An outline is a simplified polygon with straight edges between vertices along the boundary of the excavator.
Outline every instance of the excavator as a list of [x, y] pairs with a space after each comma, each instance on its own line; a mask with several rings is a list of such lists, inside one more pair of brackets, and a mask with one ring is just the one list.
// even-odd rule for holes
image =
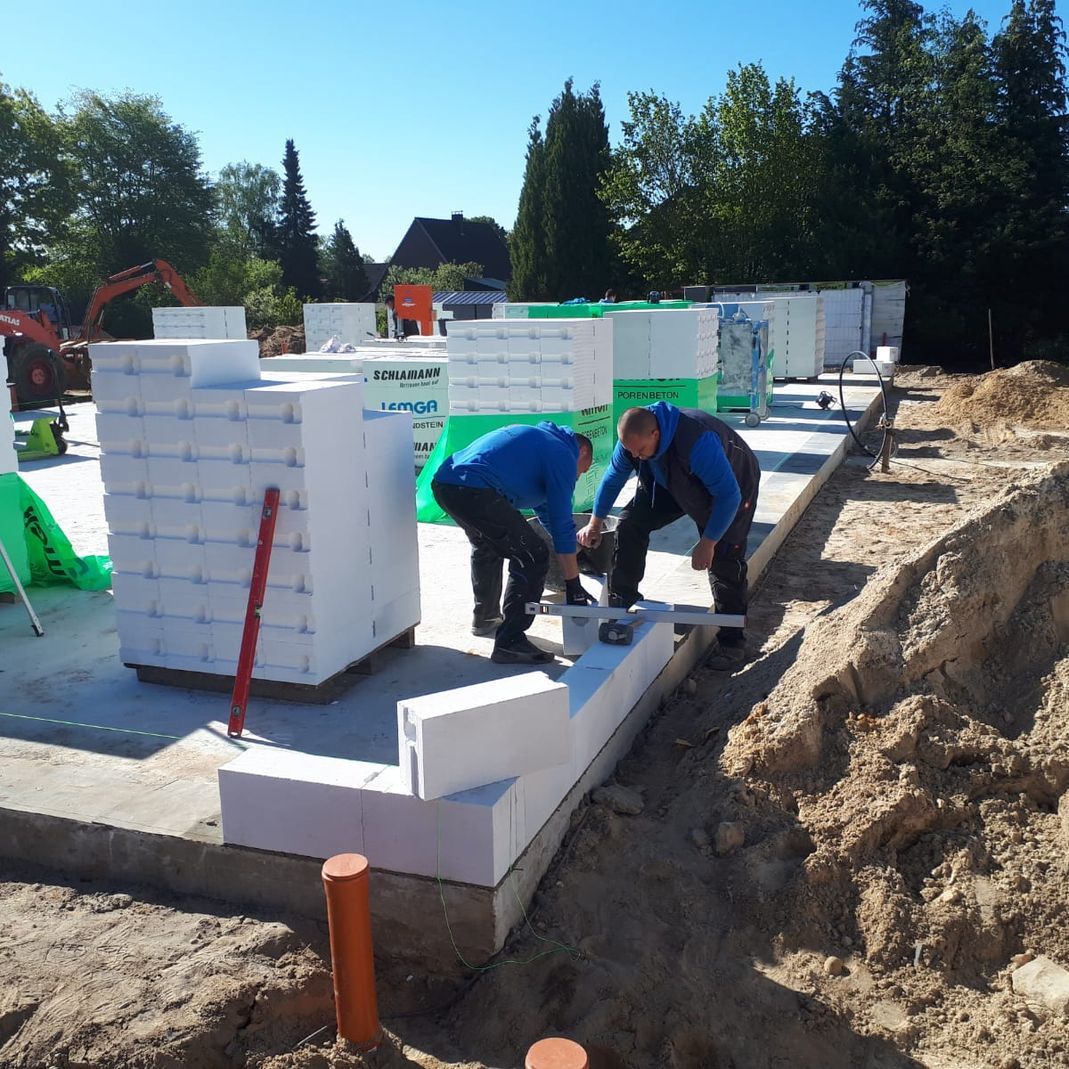
[[111, 276], [94, 291], [80, 327], [72, 324], [69, 306], [62, 292], [54, 287], [30, 285], [13, 285], [4, 291], [0, 317], [0, 348], [6, 347], [8, 379], [13, 385], [13, 408], [60, 399], [66, 387], [88, 390], [91, 364], [88, 354], [88, 343], [110, 338], [101, 326], [104, 310], [111, 301], [144, 285], [154, 282], [162, 282], [183, 306], [193, 306], [201, 303], [170, 264], [162, 260], [154, 260]]

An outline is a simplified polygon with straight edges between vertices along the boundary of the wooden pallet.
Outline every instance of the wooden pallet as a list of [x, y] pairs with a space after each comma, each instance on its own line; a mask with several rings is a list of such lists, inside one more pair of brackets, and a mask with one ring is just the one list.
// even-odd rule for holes
[[[410, 649], [415, 647], [415, 626], [384, 643], [359, 661], [354, 662], [320, 684], [302, 684], [252, 678], [249, 695], [261, 698], [307, 704], [328, 704], [336, 700], [361, 677], [372, 675], [378, 670], [388, 649]], [[136, 669], [138, 681], [149, 683], [229, 694], [234, 688], [234, 676], [127, 663], [126, 667]]]

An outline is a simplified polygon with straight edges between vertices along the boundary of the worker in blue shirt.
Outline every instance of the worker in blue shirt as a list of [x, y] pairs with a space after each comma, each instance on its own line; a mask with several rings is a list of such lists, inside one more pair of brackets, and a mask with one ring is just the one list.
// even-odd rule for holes
[[[550, 560], [546, 544], [517, 510], [530, 507], [552, 538], [565, 577], [567, 604], [592, 604], [594, 600], [583, 588], [578, 578], [577, 547], [572, 501], [576, 480], [592, 466], [592, 447], [589, 438], [545, 420], [537, 425], [515, 425], [492, 431], [446, 459], [433, 476], [432, 491], [439, 506], [465, 531], [471, 543], [471, 575], [475, 601], [472, 633], [496, 636], [491, 661], [509, 664], [534, 664], [552, 661], [552, 654], [531, 642], [525, 634], [535, 618], [526, 612], [526, 603], [540, 601]], [[509, 560], [509, 579], [501, 605], [503, 560]]]
[[[618, 443], [595, 497], [592, 520], [578, 533], [579, 544], [592, 547], [600, 543], [604, 520], [629, 477], [637, 473], [638, 485], [633, 501], [624, 509], [617, 528], [613, 570], [610, 579], [610, 603], [628, 607], [640, 599], [639, 586], [643, 577], [651, 533], [686, 515], [696, 523], [700, 537], [692, 552], [692, 568], [708, 572], [715, 610], [727, 614], [745, 614], [747, 603], [746, 547], [757, 499], [760, 476], [758, 459], [738, 434], [724, 422], [698, 409], [681, 409], [662, 401], [643, 408], [632, 408], [623, 413], [618, 424]], [[717, 637], [723, 651], [743, 646], [743, 629], [721, 629]], [[721, 661], [731, 662], [730, 655], [722, 654]]]

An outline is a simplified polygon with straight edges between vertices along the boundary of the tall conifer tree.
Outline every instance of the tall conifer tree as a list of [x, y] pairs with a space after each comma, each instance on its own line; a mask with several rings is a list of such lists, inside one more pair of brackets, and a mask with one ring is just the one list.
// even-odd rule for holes
[[545, 175], [545, 147], [538, 119], [536, 115], [530, 124], [524, 178], [519, 200], [517, 215], [510, 242], [510, 256], [512, 267], [512, 280], [509, 287], [510, 297], [515, 300], [541, 300], [546, 298], [546, 285], [545, 240], [543, 226], [543, 214]]
[[598, 83], [594, 84], [589, 93], [575, 95], [572, 80], [568, 79], [561, 94], [554, 102], [547, 117], [545, 141], [545, 178], [543, 212], [546, 258], [546, 291], [551, 298], [564, 299], [580, 296], [598, 297], [606, 286], [611, 264], [608, 209], [598, 195], [610, 162], [608, 131]]
[[277, 234], [280, 260], [283, 271], [283, 286], [295, 288], [299, 297], [319, 298], [322, 289], [318, 271], [317, 242], [315, 232], [315, 215], [309, 203], [300, 171], [299, 158], [293, 140], [286, 141], [284, 161], [284, 183], [280, 206], [280, 217]]

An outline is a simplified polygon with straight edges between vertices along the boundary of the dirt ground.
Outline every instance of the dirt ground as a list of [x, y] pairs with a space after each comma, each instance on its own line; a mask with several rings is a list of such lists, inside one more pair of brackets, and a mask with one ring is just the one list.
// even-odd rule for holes
[[263, 328], [249, 332], [250, 339], [258, 342], [261, 357], [274, 357], [285, 353], [300, 354], [304, 353], [306, 348], [305, 332], [303, 326], [287, 326], [283, 325], [273, 329]]
[[848, 1069], [1040, 1069], [1069, 1066], [1069, 1017], [1013, 990], [1012, 974], [1034, 954], [1069, 969], [1069, 397], [1058, 365], [1038, 364], [977, 379], [918, 368], [899, 375], [893, 392], [900, 447], [887, 475], [851, 458], [820, 493], [771, 565], [751, 606], [748, 659], [729, 674], [702, 667], [654, 717], [615, 777], [643, 797], [642, 813], [624, 816], [607, 804], [584, 803], [530, 910], [531, 922], [483, 972], [430, 976], [386, 958], [379, 963], [379, 1003], [388, 1034], [385, 1048], [363, 1059], [335, 1041], [324, 931], [306, 922], [225, 915], [217, 904], [169, 900], [136, 889], [66, 884], [43, 872], [0, 872], [0, 1067], [249, 1066], [259, 1069], [328, 1069], [345, 1066], [499, 1069], [521, 1065], [526, 1047], [546, 1034], [566, 1034], [589, 1046], [592, 1069]]

